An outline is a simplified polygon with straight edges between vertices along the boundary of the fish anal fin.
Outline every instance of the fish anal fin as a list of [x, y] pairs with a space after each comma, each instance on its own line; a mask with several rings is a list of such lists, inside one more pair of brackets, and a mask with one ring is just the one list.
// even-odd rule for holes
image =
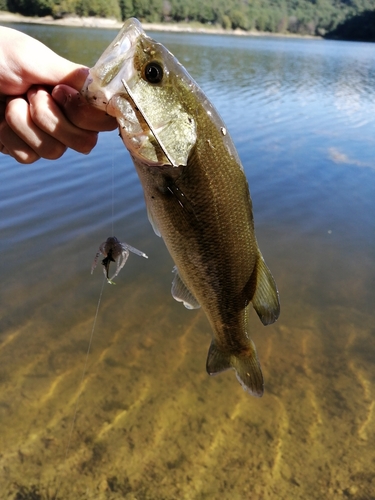
[[206, 364], [206, 370], [209, 375], [215, 375], [222, 372], [232, 368], [231, 361], [231, 355], [224, 352], [218, 349], [216, 345], [214, 340], [212, 340], [208, 353]]
[[174, 267], [173, 271], [175, 275], [173, 280], [171, 292], [174, 299], [179, 302], [182, 302], [184, 306], [188, 309], [197, 309], [201, 307], [199, 303], [192, 293], [187, 287], [181, 278], [178, 271], [177, 267]]
[[273, 323], [279, 318], [280, 310], [279, 295], [275, 281], [262, 256], [260, 254], [257, 264], [257, 274], [256, 289], [252, 299], [253, 306], [263, 324], [266, 325]]
[[217, 348], [214, 339], [210, 346], [207, 357], [206, 368], [208, 375], [214, 375], [231, 368], [235, 369], [236, 376], [242, 387], [253, 396], [262, 397], [264, 390], [264, 384], [263, 377], [255, 346], [250, 339], [248, 349], [242, 354], [237, 356], [233, 354], [225, 352]]

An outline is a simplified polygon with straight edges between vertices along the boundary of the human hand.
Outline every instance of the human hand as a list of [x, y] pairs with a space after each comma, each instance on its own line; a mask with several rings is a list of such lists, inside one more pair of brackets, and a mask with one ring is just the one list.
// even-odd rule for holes
[[11, 155], [21, 163], [31, 163], [41, 158], [54, 159], [59, 158], [69, 147], [81, 153], [89, 153], [96, 144], [98, 132], [117, 128], [115, 120], [99, 110], [87, 104], [79, 92], [85, 81], [88, 72], [87, 68], [71, 62], [59, 56], [40, 42], [24, 34], [9, 28], [0, 27], [0, 152]]

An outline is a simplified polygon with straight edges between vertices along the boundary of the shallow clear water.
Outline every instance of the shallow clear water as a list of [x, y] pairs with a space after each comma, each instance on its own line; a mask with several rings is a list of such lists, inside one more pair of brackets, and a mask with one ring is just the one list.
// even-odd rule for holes
[[[258, 241], [279, 286], [282, 310], [279, 322], [265, 329], [253, 313], [249, 322], [264, 371], [266, 389], [264, 397], [258, 400], [244, 393], [231, 371], [210, 379], [204, 369], [211, 331], [202, 311], [187, 311], [170, 296], [172, 262], [161, 240], [155, 236], [145, 214], [142, 190], [131, 162], [116, 132], [103, 134], [94, 152], [87, 157], [70, 152], [58, 161], [23, 166], [2, 155], [0, 159], [0, 245], [2, 258], [0, 268], [0, 497], [6, 499], [46, 498], [75, 499], [313, 499], [347, 497], [364, 500], [375, 497], [375, 335], [374, 322], [375, 276], [375, 44], [272, 38], [249, 38], [157, 33], [153, 36], [169, 47], [193, 75], [221, 113], [239, 151], [251, 188]], [[115, 31], [16, 25], [67, 57], [91, 66], [114, 36]], [[100, 243], [113, 233], [149, 255], [148, 262], [132, 254], [114, 286], [104, 286], [84, 381], [82, 374], [102, 283], [101, 269], [90, 275], [91, 264]]]

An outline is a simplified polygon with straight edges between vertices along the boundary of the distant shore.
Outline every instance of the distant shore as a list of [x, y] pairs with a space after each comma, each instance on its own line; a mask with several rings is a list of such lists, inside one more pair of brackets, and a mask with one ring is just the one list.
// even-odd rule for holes
[[[0, 25], [3, 23], [19, 23], [81, 27], [111, 29], [120, 29], [124, 23], [112, 18], [68, 16], [60, 19], [55, 19], [51, 16], [39, 17], [30, 17], [4, 11], [0, 11]], [[307, 36], [279, 33], [275, 33], [255, 31], [246, 31], [238, 29], [234, 30], [228, 30], [224, 29], [219, 26], [209, 26], [185, 23], [141, 23], [146, 31], [161, 31], [174, 32], [197, 33], [246, 36], [263, 36], [303, 38], [319, 39], [321, 37], [313, 36]]]

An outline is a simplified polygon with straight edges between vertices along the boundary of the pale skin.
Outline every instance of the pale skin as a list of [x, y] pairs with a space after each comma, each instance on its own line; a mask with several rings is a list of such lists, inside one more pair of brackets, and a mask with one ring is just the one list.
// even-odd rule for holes
[[96, 144], [98, 132], [112, 130], [117, 127], [115, 119], [86, 103], [79, 93], [86, 79], [88, 68], [63, 58], [38, 41], [18, 31], [0, 26], [0, 152], [11, 156], [20, 163], [29, 164], [41, 158], [54, 159], [61, 157], [68, 148], [87, 155]]

